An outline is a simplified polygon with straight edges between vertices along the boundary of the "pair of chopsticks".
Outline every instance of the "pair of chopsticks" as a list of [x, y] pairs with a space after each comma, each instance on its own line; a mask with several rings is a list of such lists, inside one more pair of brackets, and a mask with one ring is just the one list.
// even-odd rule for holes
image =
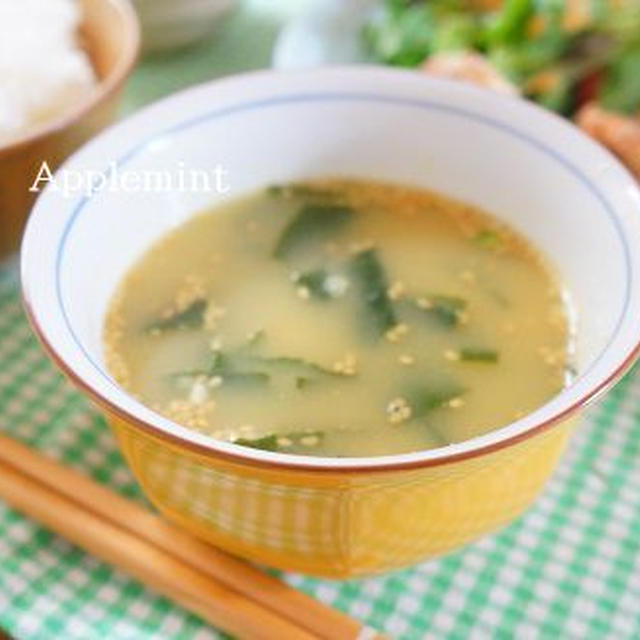
[[307, 640], [323, 638], [330, 640], [372, 640], [381, 636], [340, 612], [331, 609], [254, 568], [194, 538], [140, 506], [114, 493], [83, 475], [63, 466], [0, 434], [0, 497], [16, 509], [104, 561], [117, 567], [215, 626], [239, 637], [254, 640]]

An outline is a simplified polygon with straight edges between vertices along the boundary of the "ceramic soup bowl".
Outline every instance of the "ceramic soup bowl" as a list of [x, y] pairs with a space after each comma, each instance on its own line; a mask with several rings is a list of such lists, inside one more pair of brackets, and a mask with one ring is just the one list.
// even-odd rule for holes
[[[226, 193], [174, 187], [167, 189], [106, 188], [69, 195], [58, 185], [43, 192], [31, 217], [23, 244], [22, 273], [25, 301], [33, 327], [56, 364], [105, 412], [130, 466], [148, 498], [169, 519], [229, 552], [272, 566], [325, 576], [350, 577], [395, 569], [447, 552], [511, 521], [532, 502], [555, 467], [580, 410], [620, 377], [636, 356], [640, 334], [640, 191], [614, 158], [566, 122], [530, 104], [459, 83], [426, 78], [416, 73], [361, 66], [289, 73], [262, 72], [226, 79], [185, 91], [156, 104], [101, 134], [68, 161], [61, 173], [113, 169], [131, 174], [223, 167], [231, 189]], [[565, 390], [525, 417], [484, 435], [441, 448], [402, 455], [336, 459], [264, 452], [221, 442], [172, 422], [144, 406], [116, 383], [105, 368], [102, 342], [103, 320], [111, 296], [126, 270], [155, 240], [204, 207], [264, 185], [327, 175], [374, 178], [426, 187], [484, 207], [518, 229], [546, 254], [563, 279], [574, 318], [577, 377]]]

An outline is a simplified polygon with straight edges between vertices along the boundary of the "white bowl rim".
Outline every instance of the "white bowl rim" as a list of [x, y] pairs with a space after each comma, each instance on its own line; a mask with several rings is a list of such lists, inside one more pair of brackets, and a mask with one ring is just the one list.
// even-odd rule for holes
[[[545, 404], [520, 419], [476, 437], [441, 447], [410, 453], [368, 457], [349, 457], [341, 458], [306, 456], [268, 452], [223, 442], [180, 425], [149, 409], [114, 382], [106, 371], [90, 358], [76, 339], [76, 357], [86, 359], [106, 379], [103, 385], [90, 385], [56, 349], [56, 336], [50, 335], [40, 317], [43, 310], [36, 307], [32, 293], [34, 273], [32, 256], [45, 235], [37, 232], [53, 205], [52, 189], [47, 188], [40, 196], [27, 225], [21, 252], [21, 275], [24, 305], [31, 325], [46, 351], [62, 371], [97, 404], [123, 420], [150, 434], [214, 459], [219, 458], [239, 464], [277, 469], [325, 472], [345, 472], [388, 471], [420, 468], [454, 462], [490, 453], [525, 440], [567, 419], [598, 397], [622, 376], [640, 354], [640, 319], [626, 329], [628, 335], [615, 366], [594, 372], [595, 366]], [[124, 130], [131, 131], [150, 116], [157, 118], [181, 111], [178, 105], [187, 103], [200, 94], [230, 90], [254, 81], [273, 81], [277, 86], [279, 79], [304, 77], [308, 87], [323, 87], [323, 80], [377, 78], [417, 84], [425, 91], [430, 84], [467, 97], [470, 105], [476, 99], [495, 104], [497, 113], [501, 106], [547, 123], [572, 136], [615, 171], [618, 185], [626, 191], [640, 215], [640, 189], [630, 174], [609, 152], [558, 116], [531, 103], [503, 96], [465, 83], [421, 76], [413, 71], [404, 71], [371, 65], [332, 66], [300, 71], [261, 70], [232, 76], [195, 86], [172, 95], [149, 106], [104, 131], [70, 157], [60, 169], [70, 169], [81, 164], [86, 147], [94, 150]], [[125, 158], [142, 149], [153, 140], [171, 133], [176, 127], [170, 126], [131, 146], [121, 157]], [[623, 313], [601, 356], [609, 353], [615, 340], [632, 321]], [[626, 285], [629, 297], [640, 300], [640, 291], [632, 287], [632, 270]], [[283, 94], [275, 90], [271, 101], [282, 102]], [[359, 95], [356, 90], [332, 91], [341, 94]], [[505, 128], [512, 128], [506, 120], [501, 121], [496, 118], [495, 122]], [[205, 116], [200, 114], [186, 120], [199, 121]], [[429, 102], [427, 97], [404, 102]], [[67, 205], [69, 216], [76, 207]], [[576, 393], [580, 381], [584, 389]], [[233, 106], [220, 109], [228, 113]], [[477, 119], [487, 117], [476, 112]], [[108, 383], [114, 388], [104, 391]], [[315, 91], [303, 91], [304, 96]], [[531, 138], [533, 144], [543, 144]], [[243, 103], [234, 106], [242, 109]]]

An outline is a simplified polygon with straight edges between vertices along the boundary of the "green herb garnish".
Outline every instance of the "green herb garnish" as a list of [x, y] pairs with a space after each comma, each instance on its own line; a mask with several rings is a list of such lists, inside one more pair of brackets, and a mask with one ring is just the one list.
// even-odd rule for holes
[[345, 374], [338, 372], [301, 358], [282, 356], [272, 357], [254, 358], [250, 361], [256, 366], [265, 366], [271, 368], [281, 369], [304, 377], [304, 373], [308, 376], [345, 377]]
[[440, 387], [416, 386], [409, 390], [404, 396], [412, 410], [411, 419], [419, 419], [424, 417], [432, 411], [443, 407], [451, 400], [464, 394], [466, 390], [458, 385], [449, 385]]
[[269, 383], [270, 377], [267, 373], [261, 372], [256, 372], [228, 371], [222, 375], [221, 375], [223, 383], [238, 386], [263, 386]]
[[[462, 298], [454, 296], [438, 295], [431, 295], [424, 298], [419, 298], [416, 302], [416, 307], [426, 316], [441, 326], [449, 328], [459, 325], [460, 320], [460, 313], [467, 307], [467, 302]], [[423, 300], [428, 304], [421, 304]]]
[[503, 238], [498, 232], [488, 229], [477, 232], [473, 237], [474, 243], [484, 248], [493, 250], [500, 249], [503, 244]]
[[195, 299], [188, 307], [165, 318], [159, 319], [146, 326], [146, 332], [160, 332], [169, 330], [197, 328], [202, 326], [207, 305], [206, 299]]
[[466, 347], [459, 350], [459, 360], [464, 361], [486, 363], [496, 363], [500, 357], [496, 350], [470, 347]]
[[[318, 431], [302, 431], [282, 434], [271, 434], [256, 438], [238, 438], [232, 442], [242, 446], [273, 452], [306, 453], [309, 448], [318, 446], [324, 438], [324, 432]], [[315, 440], [311, 444], [304, 443], [306, 438]]]
[[239, 438], [233, 441], [233, 444], [251, 448], [274, 452], [278, 450], [278, 436], [271, 434], [262, 437], [253, 439], [245, 438]]
[[273, 256], [279, 259], [286, 259], [303, 246], [325, 239], [333, 234], [346, 224], [351, 218], [353, 214], [353, 209], [347, 206], [337, 205], [331, 205], [310, 204], [302, 207], [284, 229], [274, 249]]
[[397, 325], [397, 319], [392, 302], [388, 295], [388, 280], [383, 266], [375, 249], [367, 249], [354, 255], [351, 260], [351, 270], [367, 313], [368, 321], [378, 336], [384, 335], [386, 331]]
[[216, 351], [213, 355], [213, 359], [211, 364], [207, 369], [191, 370], [179, 372], [171, 374], [173, 378], [193, 378], [204, 377], [208, 379], [212, 379], [217, 377], [221, 378], [222, 383], [235, 386], [263, 386], [269, 383], [270, 377], [268, 373], [258, 370], [253, 367], [245, 367], [245, 362], [235, 354], [228, 354], [221, 351]]
[[209, 378], [220, 376], [224, 383], [239, 385], [264, 385], [268, 383], [270, 378], [268, 374], [253, 367], [247, 367], [241, 366], [244, 364], [240, 358], [235, 358], [231, 355], [219, 351], [214, 353], [213, 361], [207, 372]]
[[634, 47], [627, 50], [606, 69], [605, 81], [598, 99], [604, 107], [617, 112], [632, 113], [637, 110], [640, 104], [640, 40]]

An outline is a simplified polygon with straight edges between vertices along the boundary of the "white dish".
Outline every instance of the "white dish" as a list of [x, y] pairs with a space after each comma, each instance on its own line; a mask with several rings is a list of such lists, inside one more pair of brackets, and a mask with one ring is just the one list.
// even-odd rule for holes
[[369, 62], [371, 59], [362, 42], [361, 33], [366, 20], [375, 7], [380, 5], [380, 0], [320, 0], [310, 6], [298, 16], [289, 21], [282, 29], [276, 41], [272, 54], [272, 67], [280, 70], [308, 68], [325, 65]]

